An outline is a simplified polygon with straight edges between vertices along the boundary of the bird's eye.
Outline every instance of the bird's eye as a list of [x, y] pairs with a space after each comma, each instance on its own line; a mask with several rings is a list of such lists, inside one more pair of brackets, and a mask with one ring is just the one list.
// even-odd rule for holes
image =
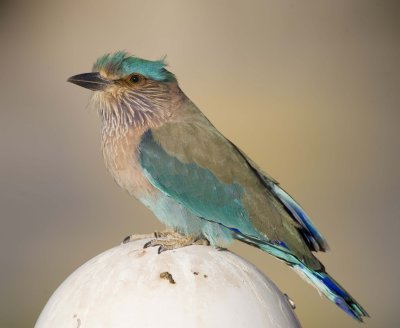
[[130, 78], [130, 82], [134, 84], [135, 84], [139, 83], [142, 79], [142, 77], [141, 76], [137, 74], [133, 74]]

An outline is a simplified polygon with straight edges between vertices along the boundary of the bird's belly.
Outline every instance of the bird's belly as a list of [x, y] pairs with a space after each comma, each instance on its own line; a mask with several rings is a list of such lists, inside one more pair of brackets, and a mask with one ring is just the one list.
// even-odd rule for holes
[[148, 181], [140, 170], [132, 169], [126, 170], [114, 170], [111, 172], [115, 180], [121, 188], [125, 189], [129, 194], [140, 200], [140, 199], [144, 197], [148, 197], [157, 191]]
[[180, 233], [186, 235], [193, 236], [199, 238], [205, 238], [209, 240], [212, 245], [226, 247], [233, 241], [232, 233], [230, 230], [218, 224], [202, 219], [194, 214], [187, 208], [169, 196], [159, 191], [157, 191], [150, 196], [139, 198], [139, 200], [151, 210], [162, 223]]

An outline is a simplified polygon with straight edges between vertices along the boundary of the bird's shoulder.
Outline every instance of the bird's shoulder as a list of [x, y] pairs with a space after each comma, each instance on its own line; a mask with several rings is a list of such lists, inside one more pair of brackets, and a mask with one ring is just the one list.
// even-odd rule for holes
[[245, 184], [245, 180], [254, 179], [254, 175], [244, 154], [240, 152], [238, 148], [226, 138], [206, 119], [201, 116], [196, 119], [181, 121], [170, 122], [156, 129], [151, 130], [152, 137], [161, 147], [167, 154], [174, 157], [181, 162], [188, 164], [192, 163], [202, 168], [205, 168], [212, 172], [219, 180], [225, 183], [241, 182]]

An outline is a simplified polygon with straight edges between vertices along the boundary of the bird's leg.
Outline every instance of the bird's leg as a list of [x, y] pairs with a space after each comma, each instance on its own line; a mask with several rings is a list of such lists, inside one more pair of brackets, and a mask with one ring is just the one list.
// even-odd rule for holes
[[143, 247], [145, 248], [158, 246], [158, 251], [159, 255], [162, 252], [192, 245], [203, 245], [207, 246], [210, 244], [208, 240], [204, 239], [197, 238], [192, 236], [184, 236], [174, 231], [166, 231], [157, 234], [160, 234], [154, 239], [146, 243]]
[[165, 238], [179, 238], [180, 234], [173, 230], [169, 229], [168, 229], [161, 232], [157, 231], [154, 232], [154, 236], [156, 239]]
[[173, 230], [165, 230], [161, 232], [157, 231], [151, 234], [135, 234], [129, 235], [123, 239], [122, 244], [125, 244], [134, 241], [145, 239], [156, 238], [156, 239], [165, 238], [177, 238], [182, 237], [181, 235]]

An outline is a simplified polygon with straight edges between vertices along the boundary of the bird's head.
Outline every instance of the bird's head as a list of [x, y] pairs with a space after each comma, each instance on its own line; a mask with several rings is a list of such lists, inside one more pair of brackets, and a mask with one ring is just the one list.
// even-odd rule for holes
[[109, 132], [125, 133], [129, 127], [156, 126], [171, 115], [174, 100], [180, 93], [175, 76], [165, 68], [166, 65], [164, 59], [155, 61], [146, 60], [131, 55], [125, 52], [120, 51], [112, 54], [107, 54], [99, 58], [93, 66], [92, 72], [71, 76], [67, 81], [94, 91], [91, 102], [97, 108], [103, 123], [103, 129]]

